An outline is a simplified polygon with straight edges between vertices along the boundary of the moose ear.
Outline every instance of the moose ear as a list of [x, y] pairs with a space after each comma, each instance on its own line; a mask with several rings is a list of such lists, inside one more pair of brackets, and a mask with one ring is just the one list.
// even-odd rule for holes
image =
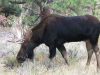
[[30, 38], [32, 35], [32, 30], [29, 29], [27, 30], [26, 31], [24, 39], [25, 41], [30, 39]]

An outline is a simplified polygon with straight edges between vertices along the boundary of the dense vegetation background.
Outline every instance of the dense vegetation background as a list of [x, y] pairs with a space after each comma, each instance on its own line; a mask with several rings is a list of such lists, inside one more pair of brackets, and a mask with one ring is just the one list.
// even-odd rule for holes
[[39, 17], [40, 13], [40, 9], [38, 5], [37, 6], [37, 1], [40, 2], [43, 7], [47, 7], [47, 6], [51, 7], [52, 11], [52, 14], [58, 14], [66, 16], [74, 16], [78, 15], [91, 14], [97, 16], [99, 19], [100, 12], [99, 14], [100, 6], [100, 1], [98, 0], [0, 0], [0, 14], [1, 14], [5, 15], [9, 20], [10, 18], [10, 22], [6, 22], [8, 23], [5, 25], [9, 26], [13, 26], [11, 25], [15, 24], [13, 20], [19, 19], [20, 24], [23, 25], [33, 26], [39, 22], [39, 19], [36, 19]]
[[[67, 66], [60, 53], [57, 50], [57, 54], [53, 62], [50, 62], [48, 57], [49, 53], [49, 51], [48, 47], [43, 44], [39, 46], [39, 47], [35, 49], [35, 55], [34, 60], [35, 61], [31, 62], [29, 60], [24, 62], [23, 64], [19, 64], [16, 59], [16, 56], [20, 48], [20, 43], [19, 45], [17, 41], [21, 41], [19, 40], [22, 39], [24, 34], [27, 30], [28, 29], [32, 28], [36, 25], [41, 21], [41, 13], [42, 15], [41, 8], [39, 7], [42, 6], [42, 11], [46, 6], [48, 11], [49, 8], [48, 7], [50, 7], [50, 10], [51, 14], [57, 14], [65, 16], [74, 16], [88, 14], [94, 15], [100, 19], [100, 0], [0, 0], [0, 75], [98, 75], [98, 73], [96, 71], [96, 60], [94, 55], [93, 55], [91, 63], [89, 67], [87, 67], [85, 66], [87, 58], [87, 53], [86, 49], [85, 44], [84, 42], [72, 43], [68, 43], [64, 44], [68, 53], [69, 57], [70, 67]], [[99, 40], [99, 49], [100, 47], [100, 38]], [[40, 4], [40, 6], [39, 5], [37, 4]]]

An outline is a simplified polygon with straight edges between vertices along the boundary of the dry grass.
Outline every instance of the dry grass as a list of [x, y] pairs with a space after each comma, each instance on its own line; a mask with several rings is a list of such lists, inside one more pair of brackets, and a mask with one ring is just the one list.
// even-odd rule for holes
[[[16, 59], [16, 56], [18, 51], [20, 47], [20, 46], [21, 45], [17, 44], [6, 42], [8, 36], [5, 35], [5, 37], [0, 37], [1, 42], [0, 43], [0, 75], [100, 75], [100, 74], [97, 73], [96, 68], [96, 60], [94, 55], [93, 54], [92, 60], [90, 66], [85, 66], [87, 58], [87, 54], [86, 50], [85, 45], [83, 42], [79, 43], [73, 43], [65, 44], [67, 50], [69, 55], [69, 60], [71, 65], [69, 66], [67, 66], [64, 60], [59, 52], [57, 50], [57, 54], [53, 61], [50, 61], [48, 57], [49, 54], [48, 47], [44, 46], [46, 45], [41, 45], [37, 48], [35, 50], [35, 54], [34, 61], [32, 61], [28, 60], [23, 63], [24, 64], [19, 64]], [[100, 42], [100, 40], [98, 41]], [[100, 45], [100, 43], [98, 44]]]

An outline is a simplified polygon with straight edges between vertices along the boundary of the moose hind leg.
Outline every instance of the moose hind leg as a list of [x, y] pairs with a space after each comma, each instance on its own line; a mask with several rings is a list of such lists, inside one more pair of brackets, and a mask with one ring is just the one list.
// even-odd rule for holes
[[90, 38], [90, 42], [92, 46], [94, 52], [95, 52], [97, 63], [97, 69], [100, 70], [100, 51], [98, 46], [98, 42], [99, 34], [97, 30], [95, 30], [94, 33]]
[[90, 42], [91, 41], [86, 41], [86, 45], [88, 56], [87, 62], [86, 65], [90, 65], [91, 58], [93, 54], [93, 50], [91, 45]]
[[61, 46], [57, 46], [57, 47], [60, 52], [62, 56], [65, 60], [69, 67], [69, 65], [68, 58], [66, 49], [65, 49], [64, 45], [59, 45]]
[[90, 42], [92, 46], [94, 52], [95, 52], [97, 63], [97, 69], [100, 70], [100, 51], [98, 46], [98, 42], [99, 34], [95, 34], [90, 38]]
[[95, 53], [97, 62], [97, 69], [100, 70], [100, 51], [98, 45], [98, 44], [94, 46], [93, 45], [93, 49]]

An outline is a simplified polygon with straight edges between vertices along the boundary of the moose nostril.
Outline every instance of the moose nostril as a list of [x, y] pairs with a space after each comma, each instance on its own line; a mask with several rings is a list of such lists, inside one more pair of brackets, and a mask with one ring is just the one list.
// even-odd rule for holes
[[25, 60], [26, 59], [25, 56], [18, 56], [17, 59], [19, 63], [23, 63]]

